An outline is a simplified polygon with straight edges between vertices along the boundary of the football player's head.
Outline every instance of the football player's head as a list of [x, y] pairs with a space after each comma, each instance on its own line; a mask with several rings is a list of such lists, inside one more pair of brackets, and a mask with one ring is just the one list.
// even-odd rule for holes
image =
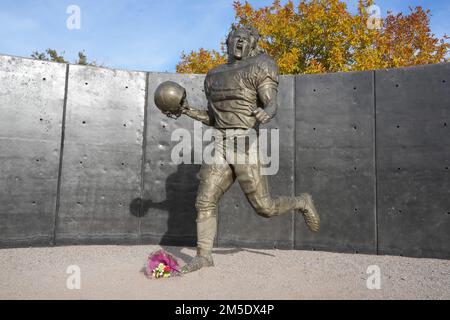
[[238, 60], [242, 60], [250, 56], [254, 56], [259, 52], [258, 47], [259, 33], [255, 28], [246, 26], [242, 27], [237, 27], [233, 25], [226, 42], [227, 46], [227, 51], [229, 58], [233, 61]]

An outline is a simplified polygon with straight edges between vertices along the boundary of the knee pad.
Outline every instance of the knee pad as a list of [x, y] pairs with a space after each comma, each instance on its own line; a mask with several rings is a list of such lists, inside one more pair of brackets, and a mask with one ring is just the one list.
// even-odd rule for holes
[[200, 222], [205, 221], [211, 218], [215, 218], [217, 217], [216, 210], [199, 210], [197, 213], [197, 218], [196, 222]]
[[215, 211], [216, 210], [218, 201], [215, 200], [215, 198], [210, 196], [199, 193], [197, 196], [195, 204], [195, 209], [196, 207], [197, 212], [208, 212]]

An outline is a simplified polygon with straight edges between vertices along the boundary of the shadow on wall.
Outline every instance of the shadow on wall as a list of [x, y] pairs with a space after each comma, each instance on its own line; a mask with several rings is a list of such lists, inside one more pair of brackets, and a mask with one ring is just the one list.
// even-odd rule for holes
[[165, 182], [165, 188], [166, 200], [159, 202], [155, 202], [150, 199], [144, 199], [138, 198], [133, 200], [130, 205], [130, 213], [136, 217], [144, 217], [152, 213], [151, 208], [168, 212], [167, 226], [167, 230], [161, 239], [160, 244], [166, 244], [173, 243], [173, 238], [180, 234], [185, 235], [196, 235], [195, 212], [195, 205], [196, 195], [199, 183], [197, 175], [200, 169], [200, 165], [185, 164], [177, 165], [177, 170], [168, 176]]
[[[165, 182], [165, 189], [166, 199], [160, 202], [156, 202], [147, 198], [142, 199], [138, 198], [133, 200], [130, 205], [130, 213], [137, 218], [146, 217], [155, 213], [155, 209], [167, 212], [168, 216], [167, 221], [167, 227], [158, 244], [166, 251], [186, 262], [190, 260], [190, 256], [182, 252], [183, 247], [194, 247], [196, 244], [195, 240], [196, 236], [196, 219], [195, 203], [199, 182], [197, 175], [200, 169], [200, 165], [184, 164], [179, 164], [175, 172], [169, 175]], [[194, 239], [186, 239], [186, 234]]]

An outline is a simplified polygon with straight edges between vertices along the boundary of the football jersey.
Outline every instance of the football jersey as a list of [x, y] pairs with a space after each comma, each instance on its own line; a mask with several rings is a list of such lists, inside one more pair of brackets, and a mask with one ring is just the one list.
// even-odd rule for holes
[[274, 60], [266, 54], [260, 54], [241, 61], [221, 65], [210, 70], [205, 79], [205, 91], [208, 101], [208, 112], [215, 118], [215, 122], [214, 126], [219, 129], [238, 128], [247, 129], [257, 127], [257, 121], [252, 112], [259, 107], [263, 107], [258, 98], [258, 90], [263, 87], [269, 86], [276, 90], [278, 86], [278, 68]]

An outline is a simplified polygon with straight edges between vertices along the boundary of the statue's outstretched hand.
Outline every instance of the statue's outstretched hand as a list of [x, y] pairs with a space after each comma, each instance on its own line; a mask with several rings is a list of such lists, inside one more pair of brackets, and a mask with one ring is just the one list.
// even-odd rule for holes
[[264, 124], [269, 122], [270, 121], [270, 117], [262, 108], [258, 108], [252, 112], [255, 117], [260, 123]]

